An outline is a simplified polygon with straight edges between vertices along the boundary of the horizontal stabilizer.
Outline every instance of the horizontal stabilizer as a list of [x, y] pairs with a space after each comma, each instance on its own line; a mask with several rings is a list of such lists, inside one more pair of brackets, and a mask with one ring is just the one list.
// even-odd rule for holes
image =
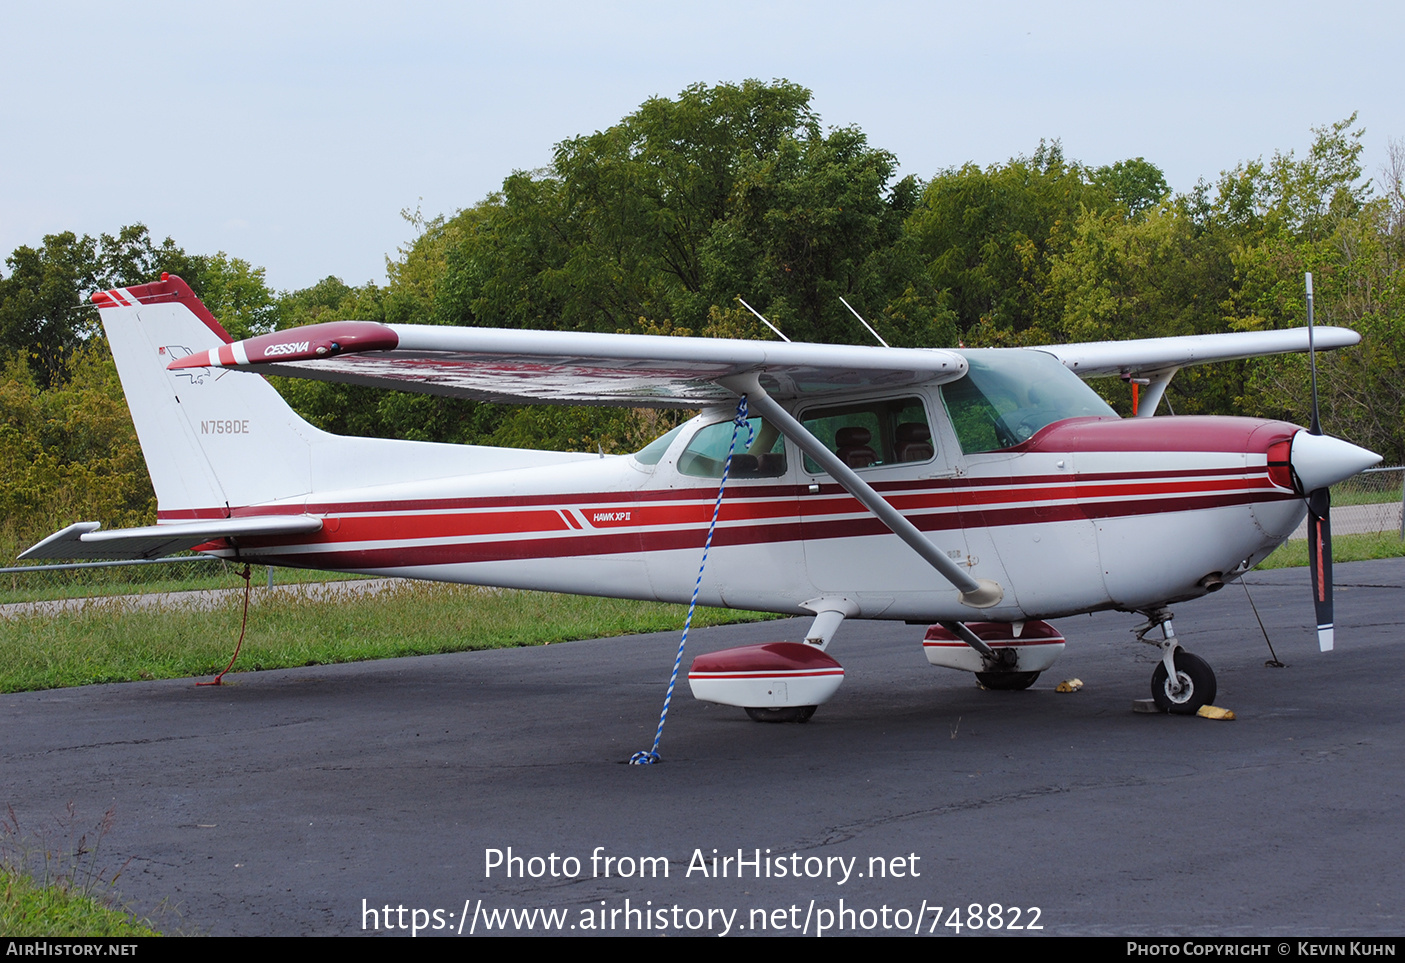
[[20, 555], [22, 560], [127, 560], [148, 559], [186, 550], [214, 539], [313, 533], [322, 529], [322, 519], [301, 515], [297, 516], [261, 516], [206, 520], [102, 531], [98, 522], [75, 523], [45, 539]]

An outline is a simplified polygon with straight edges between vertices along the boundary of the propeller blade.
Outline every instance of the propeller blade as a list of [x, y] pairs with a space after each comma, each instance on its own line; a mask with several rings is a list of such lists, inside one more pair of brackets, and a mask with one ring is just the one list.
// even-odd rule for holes
[[1309, 429], [1312, 435], [1322, 435], [1319, 413], [1317, 382], [1317, 370], [1315, 360], [1313, 286], [1311, 272], [1305, 274], [1306, 304], [1308, 339], [1308, 352], [1311, 381], [1311, 421]]
[[1320, 651], [1327, 652], [1333, 649], [1334, 637], [1332, 587], [1333, 583], [1330, 522], [1330, 498], [1328, 489], [1322, 488], [1312, 492], [1308, 499], [1309, 515], [1309, 558]]

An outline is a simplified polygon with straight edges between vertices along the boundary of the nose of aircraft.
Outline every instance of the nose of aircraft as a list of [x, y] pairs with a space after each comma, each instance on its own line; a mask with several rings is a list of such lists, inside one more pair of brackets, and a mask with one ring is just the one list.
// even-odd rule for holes
[[1294, 436], [1291, 449], [1290, 462], [1300, 485], [1302, 494], [1307, 494], [1348, 478], [1381, 461], [1381, 455], [1328, 435], [1315, 435], [1303, 429]]

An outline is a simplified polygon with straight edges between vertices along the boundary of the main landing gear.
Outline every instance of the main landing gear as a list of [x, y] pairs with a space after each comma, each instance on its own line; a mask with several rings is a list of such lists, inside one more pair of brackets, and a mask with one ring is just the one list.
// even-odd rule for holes
[[[1171, 623], [1172, 613], [1163, 607], [1147, 612], [1148, 621], [1134, 629], [1137, 640], [1161, 647], [1163, 655], [1151, 679], [1151, 695], [1157, 707], [1168, 713], [1193, 715], [1202, 707], [1213, 703], [1217, 689], [1215, 674], [1207, 662], [1181, 648]], [[1163, 637], [1161, 641], [1145, 638], [1148, 633], [1159, 626]]]
[[787, 642], [777, 642], [723, 650], [698, 656], [692, 664], [687, 677], [694, 696], [700, 700], [741, 707], [753, 721], [770, 723], [805, 723], [813, 716], [818, 706], [831, 698], [843, 680], [844, 668], [817, 645]]
[[923, 644], [924, 652], [930, 664], [972, 672], [982, 688], [994, 691], [1021, 691], [1029, 688], [1053, 663], [1065, 647], [1065, 640], [1055, 627], [1044, 621], [1029, 621], [1014, 623], [971, 622], [967, 623], [948, 622], [929, 626]]
[[1010, 671], [1006, 672], [975, 672], [978, 683], [985, 689], [996, 691], [1021, 691], [1029, 688], [1039, 677], [1041, 673], [1037, 671]]

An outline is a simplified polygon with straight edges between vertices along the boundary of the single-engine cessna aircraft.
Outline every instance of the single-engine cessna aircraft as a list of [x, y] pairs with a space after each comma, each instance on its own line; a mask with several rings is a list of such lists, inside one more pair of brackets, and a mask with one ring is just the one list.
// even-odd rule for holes
[[[923, 647], [931, 663], [974, 672], [987, 688], [1024, 689], [1055, 660], [1065, 641], [1045, 619], [1105, 609], [1142, 613], [1138, 638], [1159, 627], [1162, 658], [1151, 683], [1155, 702], [1168, 711], [1193, 712], [1214, 698], [1215, 679], [1207, 663], [1180, 648], [1167, 605], [1209, 593], [1246, 572], [1284, 541], [1312, 507], [1320, 641], [1325, 650], [1332, 639], [1326, 487], [1379, 461], [1379, 456], [1319, 432], [1276, 421], [1223, 417], [1151, 417], [1173, 373], [1187, 365], [1308, 349], [1310, 329], [994, 350], [940, 350], [343, 322], [321, 323], [234, 342], [181, 278], [163, 275], [161, 281], [95, 294], [160, 503], [157, 526], [103, 532], [95, 521], [72, 524], [24, 553], [24, 559], [136, 559], [186, 549], [265, 564], [687, 603], [719, 487], [728, 472], [701, 603], [816, 616], [805, 641], [729, 650], [695, 660], [690, 678], [696, 697], [743, 707], [758, 720], [803, 720], [838, 688], [844, 669], [824, 650], [846, 617], [933, 623]], [[701, 409], [702, 413], [631, 455], [605, 456], [333, 436], [299, 418], [259, 372], [494, 401]], [[1147, 385], [1138, 418], [1120, 419], [1081, 378], [1131, 377]], [[1317, 328], [1316, 347], [1335, 348], [1360, 340], [1347, 329]]]

